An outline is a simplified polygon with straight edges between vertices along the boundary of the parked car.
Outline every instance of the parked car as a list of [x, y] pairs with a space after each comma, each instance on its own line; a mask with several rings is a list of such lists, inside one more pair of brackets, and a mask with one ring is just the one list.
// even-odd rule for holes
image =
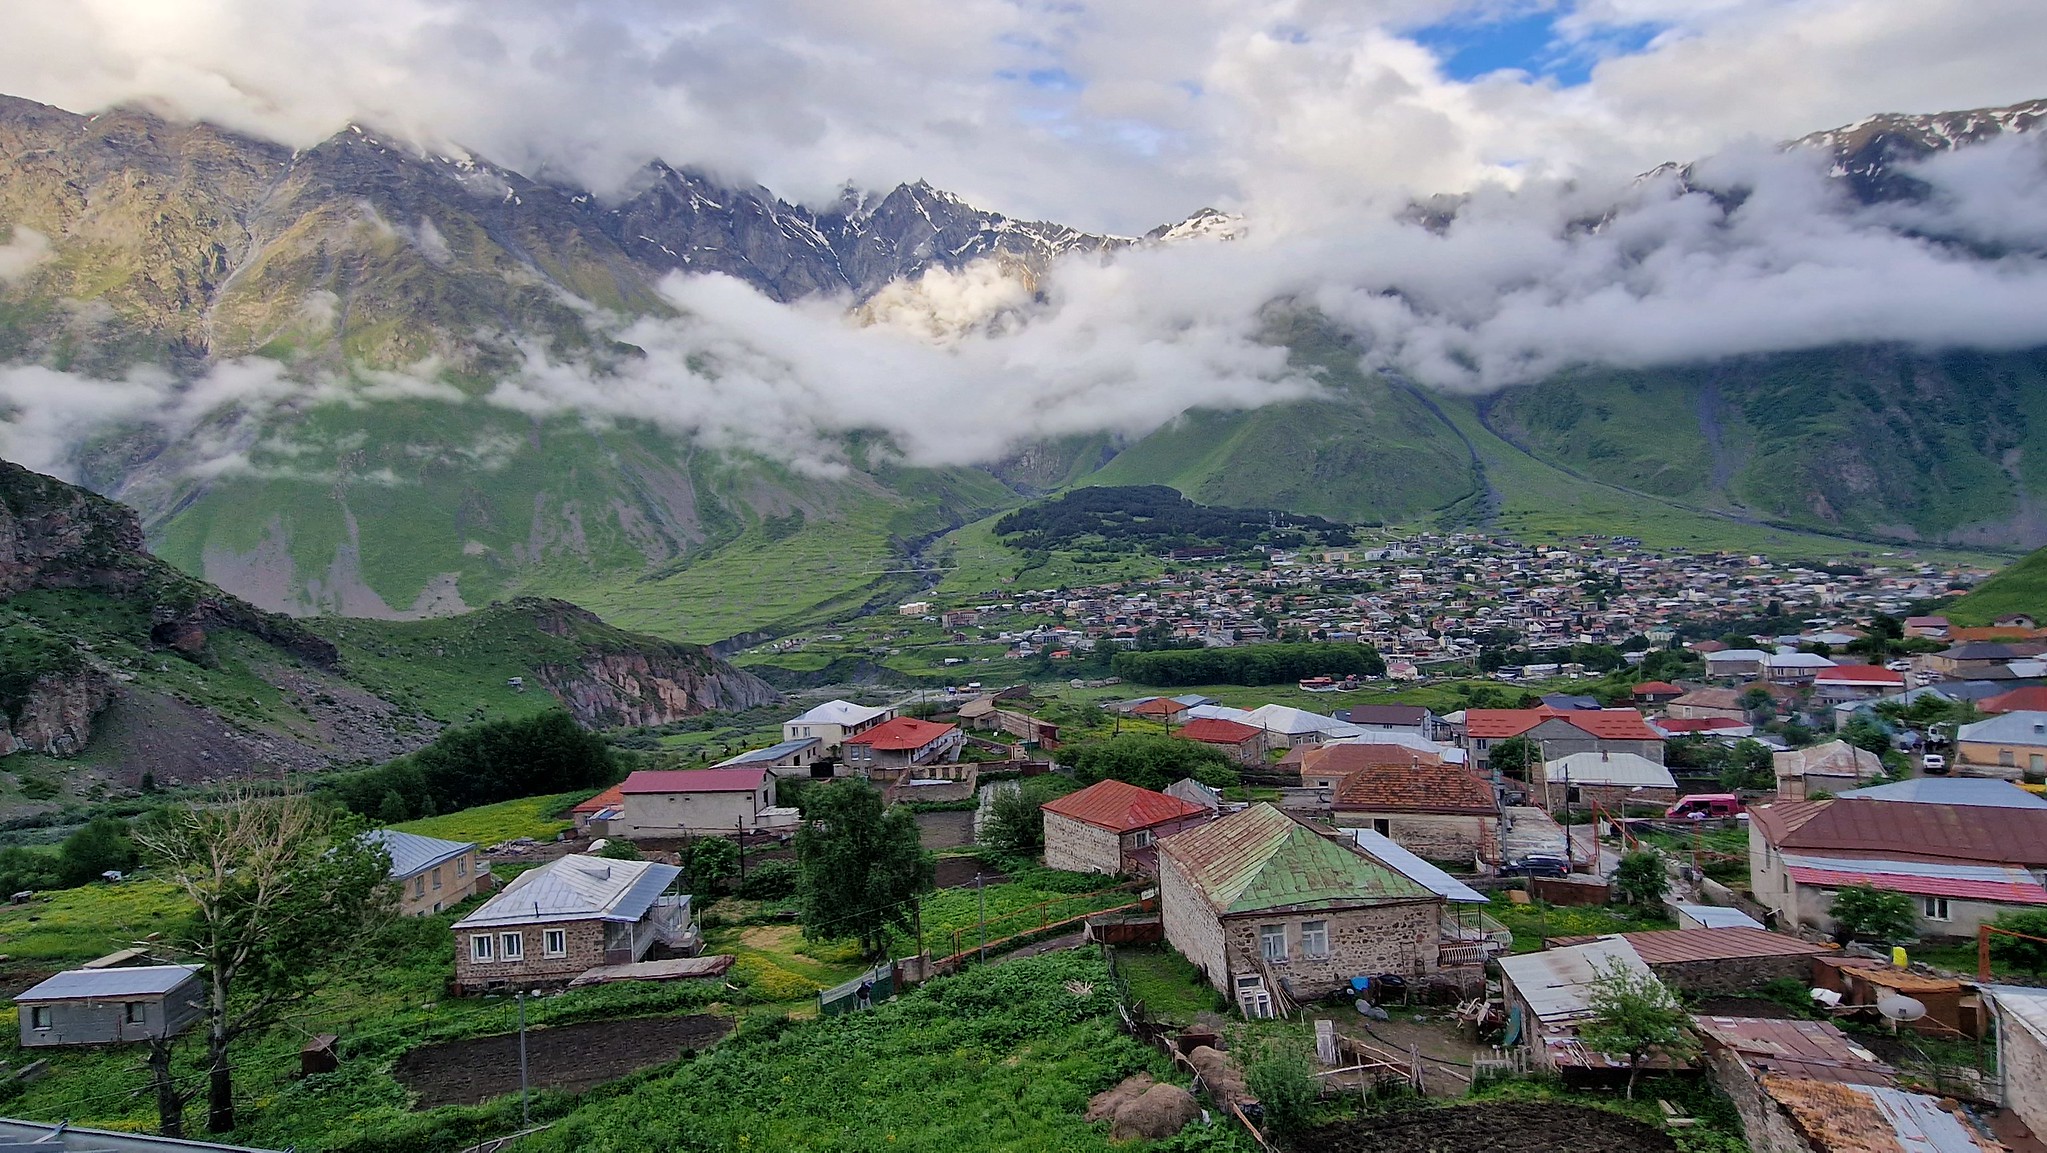
[[1738, 796], [1731, 793], [1715, 794], [1688, 794], [1669, 807], [1665, 814], [1665, 819], [1681, 819], [1700, 820], [1735, 817], [1742, 813], [1743, 807]]
[[1908, 672], [1912, 670], [1912, 661], [1900, 659], [1888, 662], [1885, 666], [1888, 671], [1903, 672]]
[[1939, 774], [1947, 773], [1948, 765], [1945, 756], [1941, 754], [1929, 753], [1921, 756], [1921, 767], [1923, 772]]
[[1568, 877], [1571, 871], [1569, 862], [1559, 856], [1544, 854], [1530, 854], [1501, 866], [1500, 872], [1501, 876]]

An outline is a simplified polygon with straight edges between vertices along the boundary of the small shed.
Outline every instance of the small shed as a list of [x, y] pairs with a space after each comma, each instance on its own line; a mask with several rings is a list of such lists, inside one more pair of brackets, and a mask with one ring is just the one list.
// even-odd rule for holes
[[120, 968], [71, 970], [53, 976], [13, 998], [19, 1010], [20, 1044], [24, 1047], [126, 1043], [176, 1036], [200, 1019], [205, 995], [198, 966], [156, 965]]

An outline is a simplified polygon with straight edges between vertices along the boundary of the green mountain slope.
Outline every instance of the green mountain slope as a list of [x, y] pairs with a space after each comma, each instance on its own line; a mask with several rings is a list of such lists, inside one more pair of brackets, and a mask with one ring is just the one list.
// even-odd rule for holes
[[2040, 621], [2047, 621], [2047, 548], [2029, 554], [1986, 580], [1942, 611], [1952, 623], [1965, 626], [1985, 626], [2006, 615], [2029, 615]]

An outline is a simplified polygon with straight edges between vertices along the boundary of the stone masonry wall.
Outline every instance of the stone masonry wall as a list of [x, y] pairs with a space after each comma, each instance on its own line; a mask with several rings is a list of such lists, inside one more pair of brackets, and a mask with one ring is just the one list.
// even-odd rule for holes
[[1162, 926], [1166, 941], [1201, 970], [1215, 989], [1229, 994], [1229, 977], [1223, 930], [1213, 910], [1194, 888], [1169, 855], [1159, 854], [1160, 897]]
[[[604, 965], [604, 923], [596, 921], [579, 921], [511, 927], [455, 931], [456, 982], [465, 992], [497, 985], [520, 987], [563, 983], [592, 968]], [[494, 960], [480, 963], [472, 959], [470, 937], [488, 931], [494, 938]], [[565, 929], [567, 953], [564, 957], [544, 957], [544, 930], [552, 928]], [[510, 933], [521, 934], [524, 957], [523, 961], [503, 961], [502, 935]]]
[[[1288, 961], [1271, 965], [1274, 973], [1287, 979], [1297, 997], [1318, 998], [1346, 986], [1350, 977], [1388, 973], [1415, 976], [1434, 971], [1440, 935], [1440, 904], [1433, 901], [1326, 912], [1298, 911], [1276, 914], [1246, 914], [1229, 918], [1223, 926], [1229, 965], [1233, 973], [1256, 972], [1260, 953], [1259, 930], [1262, 925], [1281, 924], [1287, 929]], [[1324, 959], [1306, 957], [1301, 946], [1301, 923], [1318, 920], [1328, 922], [1330, 954]]]
[[1057, 813], [1047, 812], [1043, 815], [1045, 835], [1045, 862], [1048, 868], [1113, 875], [1122, 870], [1120, 841], [1115, 833]]

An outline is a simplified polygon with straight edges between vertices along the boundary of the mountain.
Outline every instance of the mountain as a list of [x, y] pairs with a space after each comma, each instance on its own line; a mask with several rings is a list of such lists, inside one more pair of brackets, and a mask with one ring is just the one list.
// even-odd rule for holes
[[562, 601], [519, 600], [455, 618], [406, 624], [333, 619], [310, 623], [266, 612], [187, 575], [146, 552], [133, 510], [60, 481], [0, 460], [0, 760], [28, 794], [54, 791], [60, 775], [76, 789], [136, 786], [146, 769], [162, 786], [248, 773], [383, 760], [420, 746], [447, 724], [529, 713], [559, 704], [593, 727], [663, 724], [714, 708], [741, 708], [778, 701], [775, 690], [699, 648], [621, 631]]

